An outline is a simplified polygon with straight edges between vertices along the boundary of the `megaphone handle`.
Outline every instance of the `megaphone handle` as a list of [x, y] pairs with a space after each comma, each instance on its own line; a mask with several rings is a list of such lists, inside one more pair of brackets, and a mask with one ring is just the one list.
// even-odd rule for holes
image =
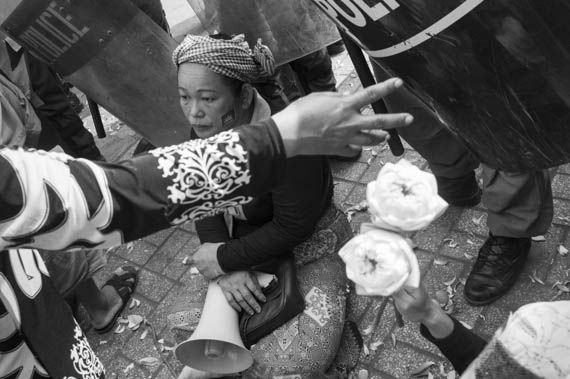
[[[363, 53], [359, 46], [348, 36], [344, 32], [338, 29], [344, 43], [350, 58], [360, 79], [363, 86], [367, 87], [375, 84], [376, 82], [369, 68]], [[390, 136], [388, 143], [391, 151], [394, 156], [400, 156], [404, 153], [404, 149], [396, 129], [390, 129], [388, 132]], [[371, 104], [375, 113], [388, 113], [387, 109], [383, 101], [380, 100]]]

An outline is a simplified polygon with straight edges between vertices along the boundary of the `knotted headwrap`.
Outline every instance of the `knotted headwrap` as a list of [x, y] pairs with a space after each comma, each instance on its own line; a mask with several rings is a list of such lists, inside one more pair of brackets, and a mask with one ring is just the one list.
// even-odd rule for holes
[[252, 83], [258, 82], [273, 75], [274, 71], [274, 59], [272, 54], [268, 47], [261, 44], [261, 40], [259, 39], [252, 52], [242, 33], [229, 40], [217, 39], [206, 36], [187, 35], [180, 45], [173, 52], [173, 62], [177, 66], [187, 62], [206, 65], [210, 69], [219, 74], [245, 82]]

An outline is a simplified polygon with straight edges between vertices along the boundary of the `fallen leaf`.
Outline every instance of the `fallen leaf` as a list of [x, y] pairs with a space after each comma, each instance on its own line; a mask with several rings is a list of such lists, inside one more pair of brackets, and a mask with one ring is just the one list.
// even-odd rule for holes
[[189, 271], [191, 275], [195, 275], [199, 274], [199, 271], [194, 265]]
[[367, 379], [369, 378], [369, 374], [367, 370], [365, 369], [360, 369], [358, 373], [358, 379]]
[[190, 257], [188, 256], [184, 257], [184, 258], [182, 262], [183, 265], [191, 265], [192, 262]]
[[542, 235], [537, 235], [539, 236], [535, 236], [531, 238], [533, 240], [531, 241], [538, 242], [545, 242], [546, 240], [544, 236]]
[[558, 253], [562, 256], [567, 256], [569, 254], [569, 250], [564, 246], [563, 245], [559, 245], [558, 250], [557, 248]]
[[134, 363], [132, 363], [125, 367], [125, 369], [123, 371], [124, 374], [126, 374], [131, 370], [134, 368]]
[[439, 364], [439, 370], [441, 375], [444, 375], [445, 374], [445, 370], [443, 362], [440, 361]]
[[120, 324], [128, 324], [129, 322], [129, 320], [128, 319], [123, 317], [119, 317], [118, 319], [117, 317], [117, 322]]
[[430, 372], [428, 372], [427, 379], [434, 379], [434, 375]]
[[366, 343], [364, 343], [363, 346], [363, 352], [365, 356], [368, 356], [370, 353], [369, 349]]
[[453, 284], [456, 280], [456, 276], [454, 276], [451, 280], [443, 282], [443, 284], [447, 285], [445, 286], [449, 286], [453, 285]]
[[148, 333], [148, 329], [146, 329], [141, 333], [140, 340], [144, 340], [146, 337]]
[[434, 264], [437, 265], [446, 265], [450, 262], [449, 261], [441, 258], [437, 258], [434, 260]]
[[367, 336], [371, 334], [374, 329], [374, 327], [375, 326], [371, 325], [369, 326], [365, 329], [362, 331], [362, 335], [365, 336]]
[[570, 293], [570, 288], [563, 284], [559, 283], [555, 286], [559, 289], [559, 291], [566, 293]]
[[484, 322], [486, 319], [486, 318], [483, 314], [479, 314], [478, 317], [482, 319]]
[[477, 225], [481, 225], [482, 220], [484, 217], [484, 215], [479, 216], [481, 217], [475, 218], [477, 217], [472, 218], [473, 223], [475, 223]]
[[566, 223], [570, 223], [570, 217], [564, 216], [560, 216], [556, 218], [558, 218], [558, 220], [568, 222]]
[[464, 278], [462, 278], [457, 281], [462, 284], [464, 287], [466, 283], [466, 279]]
[[394, 333], [391, 333], [391, 337], [394, 348], [395, 347], [397, 343], [397, 341], [396, 337]]
[[151, 368], [159, 366], [161, 362], [160, 361], [158, 358], [154, 357], [147, 357], [140, 359], [138, 362], [139, 364], [148, 368]]
[[439, 304], [443, 307], [447, 304], [449, 300], [449, 296], [447, 292], [444, 290], [439, 290], [435, 292], [435, 297]]
[[126, 328], [124, 324], [119, 324], [115, 330], [114, 331], [115, 334], [121, 334]]
[[452, 248], [454, 248], [458, 246], [458, 243], [455, 242], [454, 239], [450, 238], [447, 238], [443, 240], [444, 245], [446, 242], [448, 246]]
[[545, 285], [544, 281], [541, 280], [537, 273], [536, 269], [534, 270], [533, 271], [532, 275], [535, 281], [542, 285]]
[[470, 239], [467, 239], [467, 243], [470, 245], [476, 245], [476, 243]]
[[144, 319], [142, 316], [138, 315], [129, 315], [128, 318], [129, 322], [128, 324], [128, 328], [134, 331], [138, 329], [144, 320]]
[[472, 326], [462, 321], [459, 322], [466, 328], [470, 330], [473, 328]]
[[467, 260], [471, 260], [475, 257], [474, 256], [468, 253], [465, 253], [463, 254], [465, 258], [469, 259]]
[[370, 166], [375, 157], [374, 156], [370, 157], [367, 161], [367, 165], [368, 165]]
[[108, 343], [109, 342], [105, 340], [101, 340], [99, 343], [99, 345], [103, 345]]
[[126, 246], [127, 254], [130, 254], [134, 249], [134, 244], [133, 242], [129, 242]]
[[532, 283], [536, 283], [536, 281], [532, 275], [528, 275], [528, 276], [530, 279]]
[[413, 370], [409, 375], [413, 378], [417, 378], [426, 376], [428, 371], [431, 367], [435, 365], [435, 362], [431, 361], [427, 361], [422, 364]]
[[371, 351], [376, 351], [379, 346], [383, 345], [383, 342], [380, 340], [376, 340], [378, 341], [371, 342], [369, 347]]
[[136, 307], [140, 306], [140, 300], [136, 299], [137, 298], [133, 298], [132, 297], [131, 302], [129, 306], [129, 310], [130, 310]]

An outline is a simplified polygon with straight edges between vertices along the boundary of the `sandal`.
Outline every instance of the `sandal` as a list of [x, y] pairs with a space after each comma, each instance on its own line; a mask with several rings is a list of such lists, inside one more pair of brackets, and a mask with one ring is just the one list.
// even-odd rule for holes
[[103, 286], [111, 285], [117, 292], [122, 300], [122, 305], [118, 311], [115, 314], [110, 322], [102, 328], [94, 328], [95, 332], [100, 334], [104, 334], [108, 332], [113, 328], [116, 321], [129, 302], [138, 282], [138, 270], [131, 266], [124, 266], [117, 269], [109, 280], [107, 280]]

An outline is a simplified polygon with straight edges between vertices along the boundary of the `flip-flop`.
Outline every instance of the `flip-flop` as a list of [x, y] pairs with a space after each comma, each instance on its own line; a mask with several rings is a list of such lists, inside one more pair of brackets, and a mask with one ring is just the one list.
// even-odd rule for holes
[[116, 270], [110, 279], [106, 281], [103, 287], [109, 285], [114, 288], [122, 299], [122, 304], [119, 310], [115, 314], [109, 323], [103, 327], [99, 328], [94, 328], [94, 331], [100, 334], [104, 334], [110, 331], [114, 326], [118, 318], [129, 302], [138, 282], [138, 270], [131, 266], [123, 266]]

